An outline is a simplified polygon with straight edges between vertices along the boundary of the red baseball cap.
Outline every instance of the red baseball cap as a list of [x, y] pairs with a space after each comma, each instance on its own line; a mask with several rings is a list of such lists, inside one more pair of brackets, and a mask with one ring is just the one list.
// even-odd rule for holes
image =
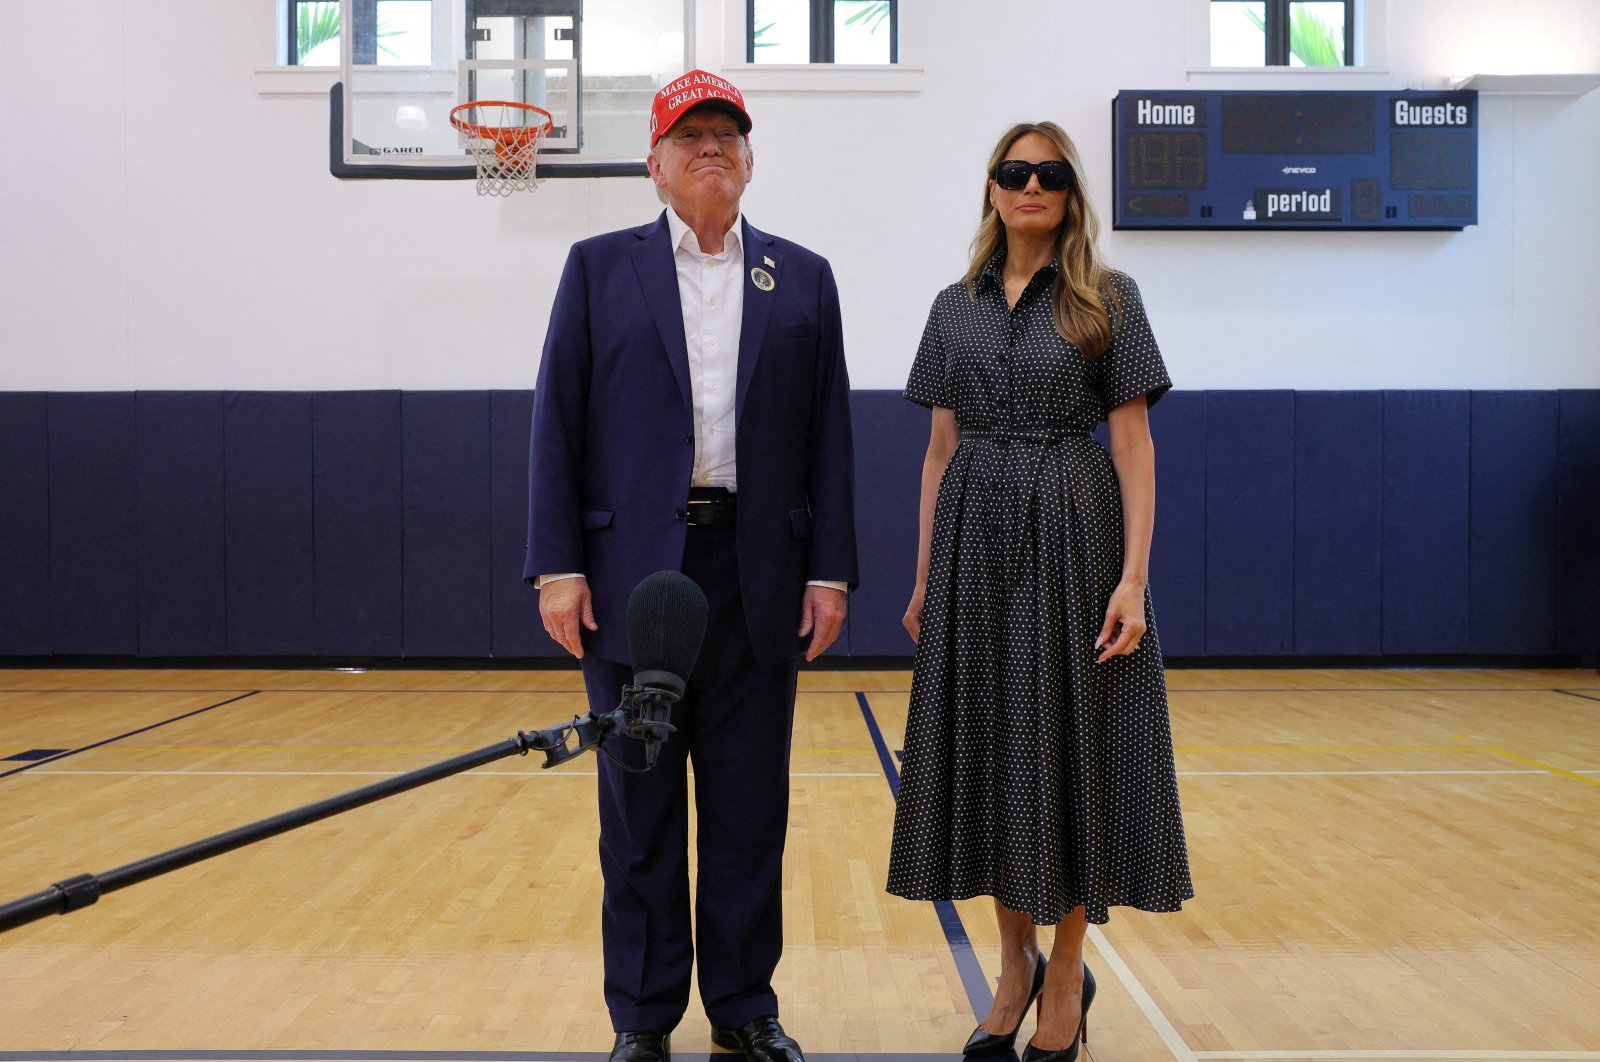
[[727, 111], [736, 118], [741, 133], [748, 134], [753, 124], [745, 108], [742, 94], [734, 85], [722, 78], [699, 68], [688, 72], [661, 88], [653, 99], [650, 120], [650, 143], [652, 147], [679, 119], [696, 107], [709, 104]]

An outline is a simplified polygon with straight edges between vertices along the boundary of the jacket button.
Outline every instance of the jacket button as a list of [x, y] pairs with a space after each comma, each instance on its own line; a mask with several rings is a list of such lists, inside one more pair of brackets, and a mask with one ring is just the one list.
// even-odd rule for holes
[[676, 519], [682, 520], [686, 518], [687, 514], [687, 510], [680, 507], [675, 510]]
[[686, 433], [683, 437], [685, 442], [694, 442], [694, 437], [693, 433]]

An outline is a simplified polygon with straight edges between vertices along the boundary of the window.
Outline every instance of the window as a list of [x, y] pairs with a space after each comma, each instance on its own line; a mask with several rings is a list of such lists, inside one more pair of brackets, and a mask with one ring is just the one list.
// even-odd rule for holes
[[1335, 67], [1355, 65], [1355, 0], [1210, 0], [1210, 63], [1219, 67]]
[[[432, 0], [356, 0], [352, 12], [354, 27], [354, 63], [375, 65], [426, 66], [432, 62]], [[290, 0], [285, 6], [286, 16], [287, 66], [340, 66], [340, 5], [338, 0]]]
[[746, 0], [746, 56], [747, 62], [785, 64], [830, 63], [865, 65], [898, 63], [898, 0]]

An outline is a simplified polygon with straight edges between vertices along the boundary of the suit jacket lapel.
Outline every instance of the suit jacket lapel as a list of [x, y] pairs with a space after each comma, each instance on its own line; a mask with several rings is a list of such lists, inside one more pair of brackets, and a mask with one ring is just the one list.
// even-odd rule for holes
[[631, 252], [634, 267], [645, 296], [646, 304], [657, 329], [686, 406], [692, 407], [692, 394], [680, 294], [678, 290], [674, 253], [664, 211], [655, 225], [636, 230], [640, 239]]
[[[740, 421], [747, 392], [763, 347], [778, 287], [783, 284], [782, 259], [773, 252], [771, 238], [753, 227], [745, 219], [742, 234], [746, 272], [744, 279], [743, 306], [737, 371], [736, 426]], [[755, 269], [761, 269], [776, 282], [764, 290], [754, 284]]]

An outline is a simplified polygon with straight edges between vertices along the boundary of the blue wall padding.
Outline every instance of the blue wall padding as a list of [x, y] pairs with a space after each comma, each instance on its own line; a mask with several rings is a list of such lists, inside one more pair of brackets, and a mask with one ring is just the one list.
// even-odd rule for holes
[[223, 403], [221, 392], [144, 391], [135, 395], [136, 428], [139, 653], [146, 656], [206, 656], [226, 653]]
[[1559, 562], [1558, 603], [1558, 651], [1566, 653], [1600, 653], [1600, 390], [1559, 391], [1559, 470], [1557, 546]]
[[403, 471], [403, 607], [404, 651], [407, 656], [488, 656], [491, 651], [491, 578], [490, 405], [487, 391], [406, 391], [402, 403]]
[[1289, 391], [1207, 391], [1206, 472], [1206, 650], [1209, 655], [1273, 655], [1293, 650], [1294, 586], [1294, 393]]
[[314, 505], [314, 644], [316, 654], [336, 656], [402, 656], [402, 536], [401, 391], [316, 392], [313, 399]]
[[537, 610], [538, 595], [522, 579], [527, 539], [528, 449], [532, 412], [532, 391], [493, 391], [490, 396], [491, 448], [491, 634], [493, 655], [501, 657], [557, 656], [564, 652], [542, 629]]
[[[536, 596], [522, 584], [530, 391], [387, 392], [0, 394], [0, 656], [561, 657], [537, 621]], [[1171, 392], [1151, 413], [1159, 488], [1150, 574], [1163, 650], [1170, 656], [1600, 656], [1600, 390], [1446, 392]], [[911, 648], [900, 622], [913, 579], [920, 472], [929, 414], [887, 390], [852, 394], [862, 580], [834, 655], [907, 656]]]
[[1381, 545], [1382, 392], [1351, 392], [1297, 392], [1295, 398], [1294, 650], [1297, 654], [1375, 656], [1382, 652], [1381, 601]]
[[49, 397], [51, 651], [58, 654], [135, 655], [139, 652], [135, 401], [133, 393], [61, 392]]
[[850, 597], [850, 652], [855, 655], [904, 656], [914, 652], [914, 645], [902, 622], [915, 580], [921, 472], [931, 426], [929, 410], [905, 400], [899, 391], [854, 391], [851, 402], [857, 496], [857, 541], [859, 570], [872, 573]]
[[1164, 654], [1198, 656], [1206, 654], [1206, 452], [1207, 406], [1205, 393], [1173, 390], [1149, 411], [1149, 419], [1155, 450], [1157, 487], [1155, 527], [1150, 558], [1150, 585], [1160, 645]]
[[40, 392], [0, 392], [0, 652], [18, 655], [47, 655], [50, 651], [50, 565], [47, 394]]
[[1549, 653], [1556, 640], [1558, 553], [1556, 535], [1559, 399], [1556, 393], [1529, 391], [1479, 391], [1471, 392], [1469, 568], [1469, 652]]
[[313, 399], [310, 392], [229, 392], [224, 403], [227, 570], [227, 639], [229, 654], [305, 656], [314, 653]]
[[1384, 395], [1382, 503], [1383, 507], [1382, 567], [1383, 651], [1387, 654], [1448, 654], [1469, 652], [1469, 478], [1470, 392], [1393, 391]]

